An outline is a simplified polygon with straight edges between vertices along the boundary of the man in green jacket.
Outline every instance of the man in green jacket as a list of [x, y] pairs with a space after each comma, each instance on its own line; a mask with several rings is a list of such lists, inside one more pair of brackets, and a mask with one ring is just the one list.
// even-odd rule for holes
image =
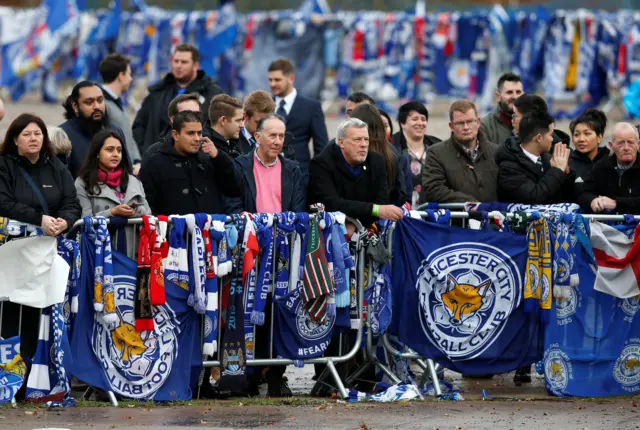
[[481, 121], [481, 130], [488, 140], [498, 145], [503, 144], [512, 134], [513, 129], [512, 126], [513, 102], [523, 94], [523, 85], [520, 76], [510, 73], [505, 73], [498, 80], [496, 95], [496, 100], [498, 104], [495, 110], [484, 117]]
[[422, 170], [422, 183], [421, 202], [455, 203], [470, 202], [491, 202], [497, 200], [497, 166], [495, 160], [495, 156], [498, 146], [486, 139], [485, 135], [480, 131], [480, 122], [476, 107], [470, 100], [456, 100], [449, 109], [451, 135], [449, 139], [431, 146], [428, 150], [425, 164]]

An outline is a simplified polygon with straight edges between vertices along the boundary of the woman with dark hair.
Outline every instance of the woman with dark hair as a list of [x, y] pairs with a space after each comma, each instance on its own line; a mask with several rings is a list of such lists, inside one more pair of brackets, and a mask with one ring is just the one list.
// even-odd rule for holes
[[[41, 227], [48, 236], [58, 236], [72, 226], [80, 217], [81, 209], [77, 199], [72, 177], [64, 164], [53, 154], [53, 150], [46, 127], [42, 119], [32, 114], [21, 114], [9, 126], [0, 153], [0, 216], [21, 222]], [[2, 338], [20, 335], [20, 353], [28, 364], [28, 372], [37, 347], [40, 316], [40, 309], [5, 301], [2, 310]], [[23, 399], [26, 387], [25, 383], [15, 396], [19, 400]], [[17, 323], [21, 315], [21, 324]]]
[[391, 143], [394, 129], [393, 131], [393, 124], [390, 115], [385, 111], [381, 109], [378, 109], [382, 120], [385, 132], [385, 136], [388, 142]]
[[368, 104], [362, 104], [352, 111], [351, 118], [359, 119], [367, 124], [369, 136], [369, 150], [376, 152], [384, 158], [386, 169], [391, 203], [397, 206], [401, 206], [410, 199], [409, 194], [407, 194], [401, 164], [401, 157], [393, 151], [385, 136], [384, 126], [379, 111], [375, 106]]
[[575, 149], [570, 156], [569, 165], [570, 170], [576, 173], [576, 178], [580, 178], [584, 181], [595, 163], [609, 155], [609, 149], [605, 146], [599, 147], [602, 140], [607, 123], [606, 115], [602, 111], [595, 109], [586, 109], [580, 116], [570, 123], [570, 129]]
[[427, 148], [436, 143], [440, 142], [441, 139], [427, 134], [428, 110], [423, 104], [417, 101], [411, 101], [400, 106], [397, 118], [401, 130], [393, 135], [392, 144], [397, 150], [407, 157], [412, 177], [412, 192], [411, 199], [412, 207], [417, 207], [422, 186], [422, 169], [426, 162]]
[[57, 236], [67, 230], [79, 219], [81, 212], [72, 178], [66, 167], [53, 153], [53, 147], [48, 135], [47, 129], [42, 119], [32, 114], [22, 114], [15, 119], [8, 128], [0, 154], [0, 216], [41, 227], [47, 235]]
[[[96, 134], [92, 140], [88, 149], [87, 154], [75, 183], [79, 200], [82, 207], [82, 216], [100, 216], [107, 217], [118, 216], [127, 218], [152, 214], [146, 198], [142, 184], [132, 173], [132, 165], [122, 141], [120, 134], [112, 130], [104, 130]], [[127, 242], [131, 247], [134, 243], [133, 229], [127, 229]]]

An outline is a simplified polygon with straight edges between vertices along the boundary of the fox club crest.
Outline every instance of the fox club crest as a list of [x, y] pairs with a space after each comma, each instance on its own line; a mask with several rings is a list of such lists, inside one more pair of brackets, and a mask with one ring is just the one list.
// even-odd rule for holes
[[418, 291], [420, 304], [418, 310], [423, 331], [429, 340], [438, 348], [452, 359], [462, 360], [477, 357], [493, 344], [504, 328], [506, 322], [513, 311], [520, 304], [523, 285], [523, 279], [519, 269], [515, 263], [506, 253], [495, 247], [481, 243], [465, 242], [442, 247], [429, 254], [419, 267], [416, 287]]
[[164, 383], [171, 372], [173, 362], [178, 353], [178, 342], [175, 334], [178, 324], [172, 311], [167, 305], [154, 308], [155, 331], [137, 332], [135, 328], [134, 308], [135, 278], [128, 276], [115, 276], [114, 280], [116, 309], [119, 319], [115, 327], [96, 317], [92, 335], [92, 347], [104, 370], [106, 377], [115, 393], [131, 398], [150, 398]]

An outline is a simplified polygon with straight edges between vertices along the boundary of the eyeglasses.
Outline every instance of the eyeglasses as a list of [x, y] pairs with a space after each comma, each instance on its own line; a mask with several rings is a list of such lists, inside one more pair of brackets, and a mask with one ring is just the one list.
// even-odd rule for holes
[[474, 120], [461, 121], [457, 121], [452, 123], [454, 127], [462, 128], [469, 127], [470, 127], [477, 123], [477, 119], [472, 119]]

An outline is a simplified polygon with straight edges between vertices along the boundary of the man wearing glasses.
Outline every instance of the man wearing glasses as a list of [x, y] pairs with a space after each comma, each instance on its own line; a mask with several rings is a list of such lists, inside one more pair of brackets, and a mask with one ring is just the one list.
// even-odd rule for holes
[[638, 213], [640, 209], [640, 163], [638, 159], [639, 139], [638, 129], [631, 124], [622, 122], [615, 125], [612, 134], [612, 141], [608, 144], [613, 154], [596, 163], [590, 175], [584, 183], [584, 191], [578, 199], [584, 210], [599, 213], [606, 211], [622, 213]]
[[451, 106], [449, 111], [450, 121], [449, 125], [452, 133], [449, 139], [431, 146], [427, 152], [426, 161], [422, 170], [422, 185], [421, 202], [455, 203], [466, 202], [491, 202], [497, 200], [496, 190], [497, 186], [497, 167], [494, 154], [498, 146], [488, 140], [481, 130], [476, 106], [470, 100], [456, 100]]

